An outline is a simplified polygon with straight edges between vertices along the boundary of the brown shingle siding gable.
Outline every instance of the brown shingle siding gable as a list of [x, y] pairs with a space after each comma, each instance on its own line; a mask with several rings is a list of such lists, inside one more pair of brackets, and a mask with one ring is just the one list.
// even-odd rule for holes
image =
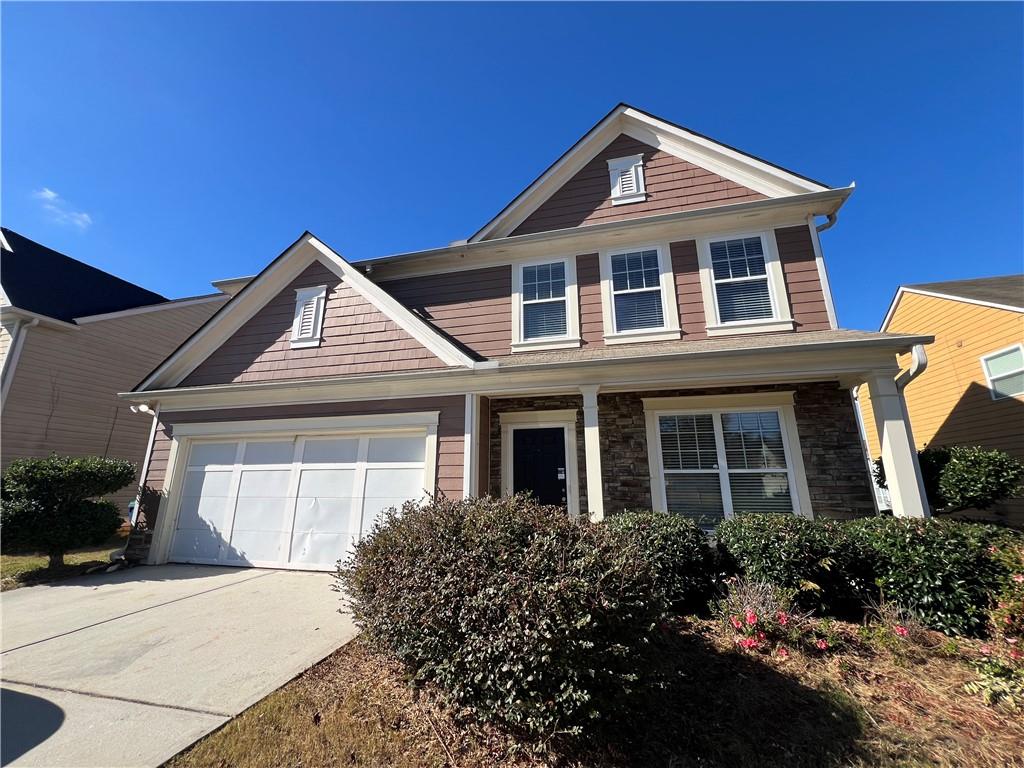
[[801, 225], [775, 230], [775, 237], [782, 266], [791, 310], [797, 331], [827, 330], [831, 327], [809, 226]]
[[[315, 262], [261, 309], [228, 340], [184, 379], [182, 387], [233, 383], [288, 380], [323, 376], [380, 373], [445, 367], [444, 363], [325, 266]], [[328, 285], [321, 346], [294, 350], [290, 344], [296, 288]]]
[[[750, 190], [720, 176], [623, 134], [613, 141], [560, 189], [520, 224], [511, 234], [519, 235], [720, 205], [765, 199], [764, 195]], [[612, 205], [607, 161], [611, 159], [643, 153], [647, 197], [646, 201], [618, 206]]]

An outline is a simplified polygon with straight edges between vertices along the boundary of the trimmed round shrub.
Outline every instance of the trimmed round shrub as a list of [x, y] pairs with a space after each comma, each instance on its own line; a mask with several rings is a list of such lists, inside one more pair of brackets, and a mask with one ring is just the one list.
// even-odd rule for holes
[[4, 552], [34, 551], [49, 555], [49, 567], [62, 566], [64, 553], [74, 548], [101, 544], [112, 536], [124, 522], [115, 504], [94, 498], [114, 492], [130, 484], [135, 479], [136, 467], [129, 461], [100, 457], [76, 457], [52, 455], [45, 458], [16, 458], [9, 466], [0, 481], [0, 495], [2, 502], [0, 513], [0, 539]]
[[847, 523], [846, 527], [850, 540], [869, 555], [873, 577], [884, 598], [913, 611], [926, 625], [949, 634], [979, 634], [985, 631], [986, 612], [994, 595], [1005, 579], [1004, 568], [992, 557], [991, 546], [1007, 534], [995, 526], [938, 519], [916, 519], [885, 517], [874, 517]]
[[717, 558], [704, 531], [690, 519], [662, 512], [646, 512], [626, 512], [609, 517], [605, 523], [612, 531], [623, 538], [627, 545], [654, 570], [659, 585], [672, 609], [679, 613], [693, 613], [705, 611], [714, 591]]
[[871, 592], [870, 572], [862, 550], [846, 536], [841, 523], [827, 520], [815, 521], [795, 515], [763, 514], [743, 514], [720, 523], [715, 533], [727, 567], [749, 579], [770, 583], [792, 594], [795, 603], [799, 608], [846, 616], [859, 610], [861, 603]]
[[413, 680], [434, 682], [451, 704], [469, 707], [481, 718], [502, 724], [522, 735], [540, 740], [559, 734], [580, 734], [594, 719], [614, 714], [643, 683], [651, 634], [666, 610], [655, 574], [636, 547], [606, 527], [566, 516], [564, 509], [541, 506], [523, 495], [510, 498], [452, 501], [443, 497], [391, 511], [371, 534], [356, 545], [353, 556], [338, 569], [338, 586], [347, 596], [355, 621], [371, 644], [401, 660], [413, 674]]

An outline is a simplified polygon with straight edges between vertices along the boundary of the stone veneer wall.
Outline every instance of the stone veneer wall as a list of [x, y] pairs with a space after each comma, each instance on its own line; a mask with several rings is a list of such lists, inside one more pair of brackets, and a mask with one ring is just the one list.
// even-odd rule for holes
[[652, 506], [643, 398], [730, 394], [786, 390], [794, 391], [794, 409], [814, 516], [841, 519], [874, 515], [872, 492], [850, 392], [833, 381], [797, 384], [751, 387], [736, 387], [599, 394], [598, 398], [605, 508], [606, 515], [629, 509], [647, 509]]
[[588, 513], [586, 483], [585, 450], [583, 429], [582, 396], [542, 396], [543, 397], [495, 399], [490, 399], [489, 440], [490, 459], [489, 464], [489, 484], [487, 492], [496, 497], [501, 495], [501, 476], [502, 456], [500, 414], [510, 412], [577, 409], [576, 431], [577, 461], [579, 476], [577, 484], [580, 496], [580, 513], [585, 517]]

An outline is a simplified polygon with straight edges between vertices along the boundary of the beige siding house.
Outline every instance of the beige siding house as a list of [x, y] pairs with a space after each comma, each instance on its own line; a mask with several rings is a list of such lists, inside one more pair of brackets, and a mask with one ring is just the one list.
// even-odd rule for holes
[[850, 389], [866, 383], [876, 397], [897, 515], [928, 514], [902, 400], [897, 356], [931, 341], [930, 335], [843, 330], [835, 317], [821, 238], [854, 188], [819, 183], [625, 104], [615, 107], [478, 232], [449, 246], [353, 263], [307, 231], [250, 280], [231, 281], [231, 301], [124, 398], [160, 414], [144, 479], [150, 489], [133, 543], [145, 560], [329, 570], [388, 508], [438, 491], [455, 498], [525, 492], [595, 521], [626, 509], [651, 508], [688, 516], [706, 527], [748, 511], [841, 518], [875, 513]]
[[[3, 262], [0, 274], [7, 300], [0, 308], [3, 330], [0, 352], [3, 362], [0, 461], [4, 469], [16, 457], [39, 457], [51, 454], [115, 456], [143, 464], [153, 420], [135, 412], [116, 394], [136, 384], [227, 302], [224, 293], [171, 301], [53, 251], [4, 228]], [[138, 488], [129, 486], [113, 498], [125, 513]]]
[[[930, 332], [936, 339], [928, 348], [927, 369], [906, 389], [906, 400], [917, 446], [975, 445], [1008, 452], [1024, 461], [1024, 274], [900, 286], [881, 327], [882, 332], [901, 333]], [[996, 520], [1024, 528], [1024, 498], [1015, 498], [987, 510], [970, 512], [970, 517]], [[864, 419], [868, 456], [881, 455], [870, 393], [862, 389], [858, 396]], [[901, 364], [910, 366], [910, 359], [901, 356]]]

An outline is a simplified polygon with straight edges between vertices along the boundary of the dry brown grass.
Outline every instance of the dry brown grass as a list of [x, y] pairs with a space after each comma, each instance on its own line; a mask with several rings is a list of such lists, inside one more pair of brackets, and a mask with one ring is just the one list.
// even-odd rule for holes
[[840, 647], [833, 653], [815, 656], [794, 652], [788, 659], [738, 654], [729, 635], [712, 621], [689, 621], [662, 655], [664, 685], [637, 708], [600, 727], [582, 748], [554, 750], [542, 758], [517, 749], [514, 740], [493, 728], [481, 727], [443, 707], [429, 694], [409, 688], [399, 667], [355, 641], [168, 763], [171, 768], [258, 768], [338, 766], [458, 766], [462, 768], [493, 766], [758, 766], [1024, 766], [1024, 718], [993, 709], [961, 689], [972, 674], [964, 659], [976, 653], [974, 642], [961, 641], [956, 649], [934, 632], [914, 643], [895, 645], [864, 641], [854, 625], [836, 625]]

